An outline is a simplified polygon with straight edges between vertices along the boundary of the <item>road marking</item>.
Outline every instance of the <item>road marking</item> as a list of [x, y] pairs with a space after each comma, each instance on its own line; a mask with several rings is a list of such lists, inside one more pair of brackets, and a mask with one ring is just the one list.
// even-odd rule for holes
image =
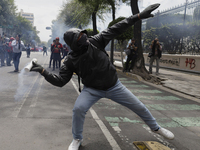
[[157, 90], [143, 90], [133, 89], [129, 89], [131, 92], [136, 93], [152, 93], [150, 94], [159, 93], [163, 93], [161, 91]]
[[[91, 106], [90, 110], [89, 110], [92, 115], [93, 118], [97, 123], [105, 136], [110, 144], [113, 150], [121, 150], [121, 149], [111, 134], [105, 125], [102, 121], [98, 116], [97, 114]], [[76, 85], [72, 79], [71, 78], [71, 82], [75, 89], [78, 94], [79, 96], [80, 94], [80, 93], [77, 86]]]
[[141, 85], [131, 84], [127, 84], [129, 85], [124, 85], [128, 88], [148, 88], [150, 86], [145, 85]]
[[133, 83], [138, 83], [135, 81], [130, 81], [120, 80], [120, 82], [124, 84]]
[[174, 96], [138, 96], [136, 97], [140, 100], [183, 100], [179, 98]]
[[[39, 72], [35, 79], [28, 91], [28, 92], [25, 93], [23, 97], [23, 100], [19, 102], [18, 103], [14, 110], [14, 111], [11, 115], [11, 117], [16, 118], [17, 118], [24, 104], [27, 99], [27, 97], [28, 97], [30, 93], [33, 88], [33, 87], [35, 84], [40, 75]], [[44, 65], [47, 59], [48, 58], [46, 58], [43, 64], [41, 65]]]
[[200, 110], [200, 106], [199, 105], [191, 104], [182, 104], [184, 105], [178, 104], [146, 104], [145, 106], [150, 110]]
[[36, 96], [32, 99], [31, 104], [29, 107], [29, 109], [27, 113], [27, 117], [32, 117], [33, 115], [33, 109], [36, 105], [37, 104], [38, 96], [42, 86], [44, 80], [44, 76], [43, 78], [42, 76], [39, 82], [39, 88], [37, 88], [35, 95]]
[[23, 100], [18, 102], [17, 106], [15, 107], [14, 111], [11, 116], [11, 117], [16, 118], [17, 118], [26, 100], [30, 93], [33, 88], [33, 87], [39, 76], [39, 73], [31, 86], [28, 91], [28, 92], [25, 93], [23, 97]]

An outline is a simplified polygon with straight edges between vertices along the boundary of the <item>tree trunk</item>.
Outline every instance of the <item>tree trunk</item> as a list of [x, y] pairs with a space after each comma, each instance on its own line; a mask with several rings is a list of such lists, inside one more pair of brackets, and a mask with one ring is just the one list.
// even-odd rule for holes
[[[113, 60], [114, 46], [114, 38], [111, 42], [111, 46], [110, 55], [110, 61], [113, 65]], [[115, 6], [113, 3], [112, 8], [112, 15], [114, 21], [115, 19]]]
[[97, 25], [96, 14], [98, 9], [98, 5], [94, 10], [94, 12], [92, 14], [93, 28], [93, 35], [96, 35], [97, 33]]
[[[143, 78], [149, 80], [151, 78], [148, 71], [147, 70], [145, 66], [144, 58], [143, 54], [143, 50], [141, 40], [142, 39], [141, 34], [141, 30], [142, 22], [141, 20], [139, 21], [134, 24], [134, 37], [136, 41], [136, 43], [138, 47], [138, 54], [136, 62], [133, 68], [133, 73], [140, 75]], [[138, 14], [139, 12], [138, 4], [138, 0], [131, 0], [131, 7], [133, 15]]]

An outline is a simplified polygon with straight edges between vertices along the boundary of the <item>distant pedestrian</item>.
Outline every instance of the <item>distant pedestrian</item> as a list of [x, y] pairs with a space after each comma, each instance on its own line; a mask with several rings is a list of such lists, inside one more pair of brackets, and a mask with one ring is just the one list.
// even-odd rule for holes
[[20, 58], [22, 53], [22, 49], [25, 48], [23, 41], [20, 40], [20, 35], [17, 35], [15, 39], [14, 41], [13, 39], [11, 46], [12, 44], [13, 50], [13, 61], [15, 69], [14, 72], [18, 72], [19, 70], [19, 66]]
[[53, 59], [53, 70], [55, 70], [55, 66], [56, 62], [58, 62], [58, 66], [60, 70], [61, 62], [61, 52], [63, 55], [63, 47], [61, 43], [59, 41], [59, 37], [56, 38], [56, 43], [52, 46], [53, 52], [52, 50], [53, 56], [52, 55]]
[[11, 66], [11, 61], [13, 57], [13, 48], [11, 44], [13, 43], [11, 42], [15, 39], [12, 37], [11, 36], [9, 43], [8, 43], [6, 48], [8, 49], [6, 49], [7, 53], [7, 57], [6, 62], [7, 66]]
[[0, 55], [1, 63], [1, 67], [4, 66], [5, 66], [5, 61], [4, 63], [5, 57], [5, 45], [3, 37], [0, 35]]
[[[130, 54], [128, 55], [127, 56], [126, 64], [125, 65], [124, 72], [130, 72], [131, 69], [133, 69], [135, 62], [137, 58], [138, 50], [137, 52], [138, 48], [134, 38], [131, 40], [131, 42], [128, 47], [129, 50], [130, 48]], [[131, 65], [129, 65], [129, 64], [131, 60]]]
[[[53, 40], [53, 43], [51, 45], [51, 53], [50, 57], [49, 68], [51, 68], [51, 65], [53, 58], [54, 45], [56, 44], [56, 40]], [[57, 66], [57, 61], [56, 63], [56, 68]]]
[[47, 49], [44, 45], [43, 48], [43, 57], [46, 52], [46, 57], [47, 55]]
[[152, 51], [150, 57], [149, 73], [152, 74], [152, 66], [155, 59], [156, 61], [156, 74], [160, 73], [159, 72], [159, 62], [161, 57], [162, 47], [160, 45], [158, 38], [155, 38], [155, 40], [153, 40], [151, 45], [150, 47]]
[[27, 58], [30, 58], [30, 50], [31, 48], [29, 43], [26, 48], [27, 56]]

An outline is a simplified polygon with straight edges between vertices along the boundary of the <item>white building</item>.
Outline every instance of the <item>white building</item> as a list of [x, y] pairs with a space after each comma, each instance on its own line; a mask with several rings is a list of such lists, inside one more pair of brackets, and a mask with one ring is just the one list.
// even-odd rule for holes
[[31, 22], [32, 26], [34, 26], [34, 14], [33, 13], [29, 13], [23, 12], [23, 9], [21, 9], [20, 15], [25, 18]]

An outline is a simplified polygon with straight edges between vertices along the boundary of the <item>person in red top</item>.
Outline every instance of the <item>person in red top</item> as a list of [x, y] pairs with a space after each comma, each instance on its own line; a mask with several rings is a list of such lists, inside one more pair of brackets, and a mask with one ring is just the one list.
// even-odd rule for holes
[[60, 56], [61, 52], [63, 55], [63, 46], [59, 41], [59, 37], [56, 37], [56, 43], [52, 45], [52, 50], [53, 64], [53, 70], [55, 70], [55, 64], [57, 60], [59, 64], [59, 68], [60, 70], [61, 62], [61, 54]]
[[7, 59], [6, 60], [7, 66], [11, 66], [11, 63], [10, 63], [12, 59], [13, 55], [12, 57], [13, 51], [13, 47], [11, 45], [12, 41], [16, 39], [13, 37], [11, 37], [7, 47]]

